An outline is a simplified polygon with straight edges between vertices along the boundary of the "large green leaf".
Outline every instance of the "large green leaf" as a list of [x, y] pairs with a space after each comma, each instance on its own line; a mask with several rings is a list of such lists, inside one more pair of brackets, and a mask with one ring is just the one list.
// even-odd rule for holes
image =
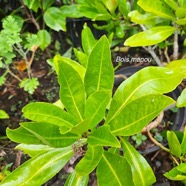
[[179, 60], [175, 60], [169, 63], [166, 67], [172, 69], [178, 73], [178, 74], [182, 74], [184, 79], [185, 77], [186, 79], [186, 59], [183, 59]]
[[167, 107], [175, 103], [176, 102], [172, 99], [166, 96], [157, 94], [151, 94], [153, 95], [149, 95], [141, 97], [140, 98], [133, 101], [132, 101], [126, 105], [117, 117], [112, 120], [109, 124], [111, 132], [116, 136], [118, 135], [121, 136], [128, 136], [133, 135], [138, 133], [151, 121], [163, 110]]
[[85, 90], [83, 82], [79, 74], [70, 64], [59, 61], [59, 67], [60, 65], [59, 72], [59, 76], [58, 80], [60, 85], [60, 98], [65, 107], [70, 114], [73, 115], [77, 122], [83, 121], [84, 115], [85, 99], [86, 95], [85, 94]]
[[18, 143], [31, 144], [44, 144], [53, 147], [64, 147], [70, 145], [76, 141], [80, 137], [77, 135], [69, 133], [64, 135], [63, 135], [60, 133], [59, 128], [58, 126], [47, 123], [27, 122], [29, 123], [24, 122], [26, 123], [21, 123], [21, 127], [15, 130], [7, 129], [7, 136], [13, 141]]
[[176, 1], [174, 0], [163, 0], [171, 9], [175, 11], [177, 8], [178, 10], [178, 5]]
[[39, 30], [37, 34], [38, 37], [40, 41], [41, 42], [39, 47], [40, 47], [42, 51], [51, 43], [51, 37], [49, 33], [45, 30]]
[[163, 21], [165, 20], [161, 18], [154, 14], [150, 13], [141, 14], [139, 11], [135, 10], [133, 11], [131, 11], [128, 15], [131, 19], [132, 22], [139, 24], [154, 25]]
[[45, 152], [34, 157], [29, 160], [20, 166], [13, 172], [3, 180], [0, 185], [3, 186], [28, 186], [32, 185], [36, 186], [40, 186], [51, 178], [60, 171], [73, 155], [73, 151], [71, 147], [70, 145], [70, 147], [54, 149], [48, 152]]
[[65, 181], [65, 186], [87, 186], [88, 184], [88, 182], [89, 178], [87, 174], [87, 176], [82, 176], [78, 175], [74, 170], [74, 172], [70, 174], [66, 182]]
[[183, 8], [186, 8], [186, 1], [184, 0], [178, 0], [179, 5]]
[[99, 164], [98, 165], [96, 173], [99, 186], [109, 186], [107, 185], [114, 186], [134, 186], [132, 179], [131, 169], [128, 163], [124, 157], [114, 154], [110, 153], [105, 151], [101, 160]]
[[148, 186], [153, 184], [156, 180], [155, 176], [150, 166], [142, 155], [137, 151], [136, 150], [130, 143], [124, 140], [122, 140], [122, 144], [124, 152], [124, 156], [127, 160], [131, 167], [132, 171], [132, 178], [135, 185], [136, 186]]
[[21, 150], [26, 154], [27, 154], [31, 157], [33, 157], [44, 152], [47, 152], [52, 150], [55, 148], [46, 145], [42, 145], [28, 144], [21, 144], [17, 145], [15, 149], [17, 149]]
[[111, 103], [110, 108], [106, 122], [109, 123], [117, 117], [122, 111], [126, 106], [126, 104], [130, 102], [131, 101], [150, 94], [162, 94], [167, 93], [175, 89], [177, 85], [179, 85], [182, 80], [182, 76], [176, 72], [174, 72], [174, 70], [163, 67], [147, 67], [143, 69], [134, 74], [122, 83], [118, 88], [115, 93]]
[[96, 39], [95, 39], [93, 34], [92, 33], [91, 29], [86, 25], [88, 24], [85, 24], [81, 34], [82, 40], [82, 46], [85, 53], [86, 54], [89, 56], [92, 50], [96, 43]]
[[111, 97], [111, 93], [108, 91], [97, 91], [93, 93], [89, 96], [89, 97], [86, 102], [85, 109], [85, 117], [88, 118], [92, 118], [91, 124], [90, 124], [89, 128], [92, 129], [90, 128], [94, 127], [104, 118], [105, 114], [106, 107], [108, 106]]
[[170, 153], [178, 157], [180, 157], [182, 152], [181, 147], [181, 145], [176, 135], [173, 131], [167, 131], [167, 136], [168, 144], [170, 149]]
[[47, 26], [48, 26], [54, 30], [57, 31], [63, 30], [61, 31], [66, 31], [66, 19], [62, 12], [59, 8], [53, 7], [49, 7], [51, 8], [48, 8], [44, 14], [44, 20]]
[[73, 127], [76, 123], [72, 116], [65, 111], [58, 107], [50, 103], [41, 102], [37, 102], [35, 103], [31, 103], [25, 106], [22, 111], [25, 117], [31, 120], [39, 122], [45, 122], [53, 124], [59, 126], [64, 126], [68, 128], [69, 128]]
[[94, 92], [97, 91], [102, 90], [111, 91], [112, 87], [113, 87], [114, 77], [113, 67], [112, 64], [110, 51], [109, 42], [105, 35], [97, 42], [97, 43], [93, 49], [89, 57], [88, 62], [87, 70], [85, 76], [85, 81], [84, 79], [85, 85], [85, 89], [88, 96]]
[[108, 126], [102, 126], [100, 127], [93, 132], [88, 136], [88, 143], [92, 145], [93, 146], [105, 146], [118, 147], [119, 149], [120, 145], [120, 144], [116, 137], [110, 132], [110, 127]]
[[41, 4], [42, 8], [44, 11], [51, 7], [51, 6], [54, 2], [54, 0], [48, 0], [46, 1], [41, 1]]
[[87, 150], [85, 155], [81, 160], [76, 166], [75, 170], [78, 175], [83, 176], [89, 175], [97, 166], [102, 157], [103, 152], [103, 148], [98, 146], [97, 147], [95, 146], [88, 145], [88, 150]]
[[186, 155], [186, 126], [184, 129], [183, 135], [184, 133], [183, 138], [181, 144], [182, 155]]
[[170, 26], [158, 26], [142, 32], [140, 32], [130, 37], [125, 41], [124, 45], [133, 47], [142, 46], [148, 46], [157, 44], [163, 41], [169, 37], [169, 36], [173, 34], [176, 29], [174, 27]]
[[0, 119], [5, 119], [10, 117], [8, 115], [4, 110], [0, 110]]
[[180, 96], [179, 96], [177, 100], [177, 105], [176, 103], [177, 107], [186, 107], [186, 87], [182, 92]]
[[153, 1], [149, 0], [139, 0], [138, 3], [139, 6], [143, 9], [148, 12], [153, 13], [161, 17], [169, 19], [174, 20], [176, 19], [174, 14], [164, 2], [160, 0]]

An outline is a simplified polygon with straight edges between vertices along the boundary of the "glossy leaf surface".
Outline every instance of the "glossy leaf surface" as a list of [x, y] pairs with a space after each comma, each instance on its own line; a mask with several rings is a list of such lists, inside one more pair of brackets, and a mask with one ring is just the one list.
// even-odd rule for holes
[[93, 132], [88, 136], [88, 143], [92, 145], [93, 146], [107, 146], [118, 147], [119, 149], [120, 145], [120, 144], [116, 137], [111, 133], [110, 128], [109, 126], [102, 126], [100, 127]]
[[58, 107], [50, 103], [38, 102], [34, 103], [31, 103], [25, 106], [22, 110], [25, 117], [31, 120], [39, 122], [45, 122], [53, 124], [59, 126], [65, 126], [68, 128], [73, 127], [76, 123], [71, 115], [66, 112]]
[[63, 167], [73, 155], [73, 151], [71, 147], [65, 147], [67, 148], [62, 148], [54, 149], [46, 153], [39, 154], [39, 155], [32, 158], [20, 166], [12, 173], [8, 176], [1, 182], [1, 186], [28, 186], [32, 185], [36, 186], [40, 186], [51, 178], [63, 168]]
[[137, 185], [143, 186], [152, 185], [156, 180], [156, 179], [150, 166], [142, 155], [137, 151], [136, 150], [130, 143], [124, 140], [122, 140], [122, 145], [124, 152], [124, 156], [127, 160], [132, 170], [132, 175], [133, 181], [135, 186], [139, 186]]
[[140, 32], [130, 37], [125, 41], [124, 45], [132, 47], [143, 46], [148, 46], [157, 44], [163, 41], [173, 34], [175, 30], [175, 28], [171, 26], [157, 26], [142, 32]]
[[162, 94], [167, 93], [175, 89], [177, 85], [181, 82], [182, 78], [182, 75], [175, 72], [171, 69], [170, 69], [163, 67], [148, 67], [139, 71], [124, 81], [118, 88], [115, 93], [111, 103], [110, 108], [107, 119], [106, 118], [106, 123], [114, 122], [114, 121], [116, 117], [116, 121], [120, 122], [123, 120], [118, 120], [117, 118], [128, 103], [135, 100], [140, 98], [141, 97], [146, 96], [152, 94]]
[[156, 95], [150, 95], [144, 96], [129, 103], [124, 108], [116, 118], [112, 120], [109, 124], [111, 132], [116, 136], [118, 135], [121, 136], [128, 136], [133, 135], [138, 133], [150, 122], [163, 110], [167, 107], [175, 103], [175, 101], [167, 96], [155, 94]]
[[98, 165], [96, 173], [97, 175], [98, 185], [101, 186], [113, 185], [122, 186], [127, 185], [134, 186], [132, 179], [131, 169], [128, 163], [124, 157], [114, 154], [110, 153], [105, 151], [101, 160], [99, 164]]
[[103, 148], [99, 146], [94, 146], [88, 145], [88, 150], [87, 150], [85, 155], [76, 166], [75, 170], [78, 175], [82, 176], [86, 176], [90, 174], [97, 166], [99, 162], [102, 157], [103, 152]]
[[60, 98], [65, 107], [70, 114], [75, 118], [77, 122], [83, 121], [84, 114], [85, 100], [85, 90], [83, 82], [78, 72], [70, 65], [66, 63], [59, 61], [60, 68], [59, 71], [59, 75], [60, 93]]
[[104, 36], [97, 42], [97, 43], [93, 49], [89, 57], [88, 62], [87, 70], [85, 76], [85, 88], [87, 95], [88, 96], [94, 92], [99, 90], [110, 91], [112, 88], [114, 79], [114, 75], [113, 68], [111, 60], [110, 47], [108, 39]]
[[51, 42], [51, 37], [49, 33], [45, 30], [39, 30], [37, 34], [38, 37], [40, 41], [40, 47], [42, 50], [43, 51]]

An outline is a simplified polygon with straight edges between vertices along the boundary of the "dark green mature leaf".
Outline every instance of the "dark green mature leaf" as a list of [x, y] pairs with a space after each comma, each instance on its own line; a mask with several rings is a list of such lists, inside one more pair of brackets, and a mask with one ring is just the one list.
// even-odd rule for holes
[[98, 165], [96, 173], [99, 186], [106, 186], [110, 185], [115, 186], [134, 186], [132, 179], [131, 169], [128, 163], [124, 157], [114, 154], [110, 153], [105, 151], [101, 160], [99, 164]]
[[76, 166], [75, 170], [78, 175], [83, 176], [89, 175], [97, 166], [102, 157], [103, 152], [103, 148], [99, 146], [94, 146], [88, 145], [88, 150], [87, 150], [85, 155], [81, 160]]
[[88, 184], [88, 182], [89, 178], [87, 174], [87, 176], [82, 176], [78, 175], [74, 170], [74, 172], [70, 174], [66, 182], [65, 181], [65, 186], [87, 186]]
[[170, 153], [178, 157], [180, 157], [182, 152], [181, 147], [181, 145], [176, 135], [173, 131], [167, 131], [167, 136], [168, 144], [170, 149]]
[[157, 44], [163, 41], [169, 37], [169, 36], [173, 34], [176, 29], [174, 27], [170, 26], [157, 26], [142, 32], [140, 32], [130, 37], [125, 41], [124, 45], [133, 47], [142, 46], [148, 46]]
[[27, 154], [31, 157], [33, 157], [44, 152], [47, 152], [52, 150], [55, 148], [46, 145], [42, 145], [38, 144], [40, 145], [30, 144], [21, 144], [17, 145], [15, 149], [17, 149], [21, 150], [26, 154]]
[[110, 91], [97, 91], [93, 93], [89, 96], [89, 97], [86, 102], [85, 109], [85, 117], [88, 118], [92, 118], [91, 124], [90, 124], [89, 128], [92, 129], [90, 128], [94, 127], [104, 118], [105, 114], [106, 107], [107, 107], [109, 103], [111, 98], [111, 94]]
[[87, 70], [85, 76], [85, 81], [84, 79], [85, 84], [85, 88], [87, 95], [88, 96], [94, 92], [97, 91], [101, 90], [110, 91], [112, 90], [114, 79], [114, 73], [111, 58], [109, 42], [105, 35], [104, 35], [97, 43], [93, 49], [89, 57], [88, 62]]
[[122, 145], [124, 153], [124, 156], [127, 160], [130, 165], [130, 166], [132, 170], [132, 178], [135, 185], [136, 186], [141, 185], [139, 186], [143, 186], [152, 185], [156, 180], [156, 179], [152, 170], [150, 166], [142, 155], [137, 151], [136, 150], [130, 143], [122, 139]]
[[61, 126], [66, 126], [64, 127], [70, 128], [77, 124], [71, 115], [63, 110], [57, 106], [54, 105], [54, 104], [42, 102], [37, 102], [35, 103], [31, 103], [25, 106], [22, 110], [25, 117], [31, 120], [39, 122], [45, 122], [50, 123], [54, 125]]
[[70, 65], [66, 63], [59, 61], [60, 68], [59, 69], [59, 76], [58, 80], [60, 85], [60, 98], [65, 107], [70, 114], [75, 118], [77, 122], [79, 122], [83, 121], [84, 116], [85, 100], [86, 95], [85, 94], [85, 90], [83, 82], [78, 72]]
[[48, 152], [45, 152], [34, 157], [29, 160], [20, 166], [13, 172], [3, 180], [0, 185], [3, 186], [24, 186], [29, 185], [40, 186], [51, 178], [63, 168], [63, 167], [69, 160], [73, 155], [73, 151], [71, 147], [70, 145], [70, 147], [60, 148], [54, 149]]
[[49, 33], [45, 30], [39, 30], [37, 34], [38, 37], [40, 41], [40, 46], [38, 47], [40, 47], [42, 51], [51, 43], [51, 37]]
[[61, 31], [66, 31], [66, 17], [65, 17], [60, 9], [55, 7], [50, 7], [44, 14], [44, 20], [47, 26], [48, 26], [54, 30], [57, 31], [63, 30]]
[[121, 136], [128, 136], [133, 135], [138, 133], [151, 121], [163, 110], [167, 107], [175, 103], [176, 102], [172, 99], [168, 97], [163, 95], [153, 94], [154, 95], [149, 95], [141, 97], [133, 101], [132, 101], [125, 106], [118, 116], [113, 119], [109, 124], [111, 132], [116, 136], [118, 135]]
[[16, 143], [33, 144], [44, 144], [53, 147], [64, 147], [70, 145], [76, 141], [79, 137], [78, 135], [72, 134], [66, 133], [68, 134], [63, 135], [60, 133], [59, 128], [58, 126], [47, 123], [41, 122], [40, 123], [34, 122], [24, 122], [26, 123], [21, 123], [21, 127], [18, 127], [20, 128], [14, 130], [8, 129], [7, 132], [7, 136], [13, 141], [18, 142]]
[[120, 144], [116, 137], [111, 133], [110, 128], [109, 126], [101, 126], [88, 136], [88, 143], [93, 146], [105, 146], [118, 147], [119, 149], [120, 145]]
[[[141, 97], [146, 96], [152, 94], [162, 94], [167, 93], [175, 89], [180, 82], [181, 82], [183, 78], [182, 75], [171, 69], [170, 69], [163, 67], [148, 67], [139, 71], [132, 76], [130, 77], [121, 84], [118, 88], [113, 98], [111, 103], [110, 108], [106, 122], [109, 123], [115, 118], [119, 115], [129, 102], [130, 102]], [[121, 121], [120, 119], [119, 122]]]
[[167, 6], [163, 1], [159, 0], [154, 1], [148, 0], [139, 0], [138, 3], [139, 6], [146, 11], [149, 12], [153, 13], [161, 17], [173, 20], [175, 20], [175, 16], [171, 10]]
[[86, 54], [89, 56], [92, 50], [96, 43], [96, 39], [95, 39], [93, 34], [92, 33], [92, 32], [88, 26], [86, 25], [88, 24], [85, 24], [81, 34], [82, 40], [82, 46], [85, 53]]

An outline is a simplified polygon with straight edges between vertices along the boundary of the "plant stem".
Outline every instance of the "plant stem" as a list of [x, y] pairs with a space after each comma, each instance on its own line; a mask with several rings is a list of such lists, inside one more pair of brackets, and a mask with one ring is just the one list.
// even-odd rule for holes
[[178, 59], [179, 51], [178, 37], [178, 29], [177, 24], [173, 25], [175, 26], [176, 30], [174, 33], [174, 40], [173, 53], [173, 58], [174, 60]]
[[22, 81], [19, 77], [14, 74], [9, 68], [7, 68], [7, 72], [12, 76], [15, 78], [20, 82]]

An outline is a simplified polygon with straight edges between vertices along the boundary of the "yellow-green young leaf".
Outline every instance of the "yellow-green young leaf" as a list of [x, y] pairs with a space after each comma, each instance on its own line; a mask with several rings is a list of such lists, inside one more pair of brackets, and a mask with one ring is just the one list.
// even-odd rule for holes
[[176, 19], [174, 14], [173, 11], [172, 12], [163, 1], [159, 0], [154, 1], [148, 0], [139, 0], [138, 3], [139, 6], [146, 11], [149, 12], [153, 13], [161, 17], [169, 19], [174, 20]]
[[17, 145], [15, 149], [17, 149], [21, 150], [26, 154], [27, 154], [31, 157], [33, 157], [44, 152], [45, 152], [45, 153], [54, 149], [55, 148], [46, 145], [42, 145], [26, 144], [20, 144], [18, 145]]
[[64, 147], [70, 145], [76, 141], [78, 138], [79, 140], [79, 136], [74, 134], [68, 133], [64, 135], [61, 134], [58, 126], [47, 123], [45, 123], [39, 122], [41, 123], [33, 122], [24, 122], [26, 123], [21, 123], [21, 127], [18, 127], [20, 128], [14, 130], [8, 129], [7, 132], [7, 136], [13, 141], [18, 143], [31, 144], [44, 144], [53, 147]]
[[114, 186], [134, 186], [134, 184], [132, 180], [132, 176], [131, 169], [128, 163], [124, 157], [114, 154], [110, 153], [105, 151], [101, 160], [99, 164], [98, 165], [96, 172], [98, 183], [99, 186], [109, 186], [107, 185]]
[[182, 92], [180, 96], [178, 97], [176, 106], [179, 107], [186, 107], [186, 87]]
[[166, 67], [174, 70], [175, 72], [176, 70], [176, 73], [181, 75], [182, 74], [184, 79], [185, 77], [186, 79], [186, 59], [182, 59], [184, 60], [176, 60], [169, 63]]
[[182, 153], [184, 156], [186, 153], [186, 127], [185, 126], [184, 131], [183, 135], [184, 133], [183, 138], [181, 143], [181, 147]]
[[150, 166], [142, 155], [137, 151], [136, 150], [130, 143], [124, 140], [122, 140], [122, 147], [124, 152], [124, 156], [128, 162], [131, 168], [132, 172], [132, 179], [134, 183], [135, 186], [149, 186], [153, 184], [156, 180], [155, 176]]
[[82, 176], [78, 175], [75, 171], [69, 175], [67, 181], [65, 182], [65, 186], [86, 186], [88, 185], [88, 181], [89, 179], [88, 175], [86, 176]]
[[113, 119], [119, 115], [126, 106], [126, 104], [138, 98], [152, 94], [162, 94], [170, 92], [176, 88], [179, 85], [183, 78], [181, 74], [178, 73], [171, 69], [163, 67], [146, 67], [131, 76], [120, 85], [116, 91], [112, 100], [109, 111], [108, 116], [106, 119], [106, 123], [110, 123]]
[[88, 24], [85, 24], [81, 34], [82, 40], [82, 46], [84, 51], [87, 56], [89, 56], [91, 52], [97, 41], [94, 37], [94, 34], [93, 36], [91, 29], [86, 25]]
[[44, 20], [47, 26], [48, 26], [52, 29], [56, 31], [61, 31], [59, 30], [66, 31], [66, 17], [65, 17], [60, 9], [55, 7], [51, 7], [47, 9], [44, 14]]
[[51, 43], [51, 37], [49, 33], [45, 30], [39, 30], [37, 34], [38, 37], [40, 41], [40, 46], [38, 47], [40, 47], [42, 51]]
[[75, 47], [73, 50], [74, 50], [74, 53], [79, 62], [82, 66], [86, 68], [87, 66], [88, 60], [88, 56], [84, 53], [82, 51], [78, 51]]
[[176, 0], [163, 0], [171, 9], [175, 11], [176, 10], [179, 8], [177, 2], [174, 1]]
[[88, 145], [88, 150], [87, 150], [85, 155], [76, 166], [75, 170], [78, 175], [83, 176], [89, 175], [97, 166], [102, 157], [103, 152], [103, 148], [99, 146], [94, 146]]
[[167, 136], [168, 144], [170, 149], [170, 153], [178, 157], [180, 157], [182, 152], [181, 147], [181, 145], [176, 135], [173, 131], [167, 131]]
[[85, 100], [86, 95], [85, 94], [85, 90], [83, 82], [79, 74], [70, 64], [59, 61], [59, 72], [58, 79], [60, 86], [60, 98], [66, 109], [75, 119], [78, 123], [79, 122], [83, 121], [84, 116]]
[[130, 37], [125, 41], [124, 45], [132, 47], [143, 46], [148, 46], [157, 44], [163, 41], [169, 37], [169, 36], [173, 34], [176, 29], [174, 27], [170, 26], [157, 26], [142, 32], [140, 32]]
[[127, 104], [123, 109], [118, 116], [113, 119], [109, 124], [111, 132], [116, 136], [118, 135], [121, 136], [128, 136], [133, 135], [138, 133], [150, 122], [163, 110], [167, 107], [170, 106], [176, 102], [172, 99], [166, 96], [157, 94], [151, 94], [153, 95], [149, 95], [141, 97]]
[[120, 144], [116, 137], [110, 132], [110, 128], [107, 124], [107, 126], [102, 126], [97, 129], [91, 134], [88, 137], [88, 143], [93, 146], [107, 146], [116, 147], [120, 148]]
[[81, 65], [75, 61], [63, 56], [57, 55], [55, 55], [54, 59], [54, 63], [57, 75], [58, 73], [59, 75], [59, 67], [60, 69], [59, 65], [62, 61], [62, 63], [67, 63], [69, 65], [78, 73], [82, 80], [83, 82], [84, 78], [86, 69]]
[[184, 19], [179, 19], [175, 22], [179, 25], [186, 25], [186, 18], [182, 18]]
[[111, 14], [115, 14], [114, 13], [118, 5], [119, 1], [120, 0], [110, 0], [104, 1], [106, 0], [102, 0], [102, 1], [106, 7], [111, 13]]
[[9, 118], [8, 114], [6, 112], [2, 110], [0, 110], [0, 119], [5, 119]]
[[60, 7], [60, 11], [61, 10], [64, 17], [77, 18], [83, 17], [83, 16], [80, 11], [79, 12], [78, 5], [76, 4], [72, 4], [70, 5], [64, 5]]
[[164, 176], [169, 179], [171, 180], [178, 181], [185, 181], [186, 179], [186, 174], [185, 176], [186, 170], [185, 172], [186, 167], [186, 163], [182, 163], [172, 169], [170, 171], [165, 173]]
[[163, 21], [165, 21], [165, 19], [161, 18], [158, 16], [154, 14], [150, 13], [141, 14], [141, 13], [136, 10], [132, 10], [134, 11], [131, 11], [128, 15], [130, 18], [132, 22], [139, 24], [154, 25]]
[[29, 186], [31, 185], [36, 186], [40, 186], [51, 178], [59, 172], [63, 167], [70, 159], [73, 155], [73, 151], [71, 147], [70, 145], [70, 147], [54, 149], [48, 152], [45, 152], [34, 157], [24, 163], [20, 166], [3, 180], [0, 185], [3, 186]]
[[108, 38], [107, 40], [106, 36], [102, 36], [100, 40], [97, 42], [90, 55], [88, 59], [88, 63], [84, 81], [85, 83], [85, 88], [87, 95], [88, 96], [94, 92], [97, 91], [102, 90], [107, 91], [111, 91], [113, 86], [114, 78], [114, 73], [111, 58], [110, 48]]
[[94, 127], [104, 118], [105, 114], [106, 107], [107, 107], [110, 101], [111, 97], [111, 91], [97, 91], [93, 93], [89, 96], [89, 97], [86, 102], [85, 109], [85, 117], [88, 118], [92, 118], [92, 119], [91, 123], [89, 127], [90, 129]]
[[180, 7], [185, 8], [186, 8], [186, 1], [184, 0], [178, 0], [178, 2], [180, 6]]
[[68, 128], [69, 128], [73, 127], [76, 123], [76, 122], [71, 115], [57, 106], [54, 105], [54, 104], [42, 102], [38, 102], [34, 103], [31, 103], [25, 106], [22, 110], [25, 117], [31, 120], [39, 122], [45, 122], [50, 123], [54, 125], [60, 126], [64, 126]]

